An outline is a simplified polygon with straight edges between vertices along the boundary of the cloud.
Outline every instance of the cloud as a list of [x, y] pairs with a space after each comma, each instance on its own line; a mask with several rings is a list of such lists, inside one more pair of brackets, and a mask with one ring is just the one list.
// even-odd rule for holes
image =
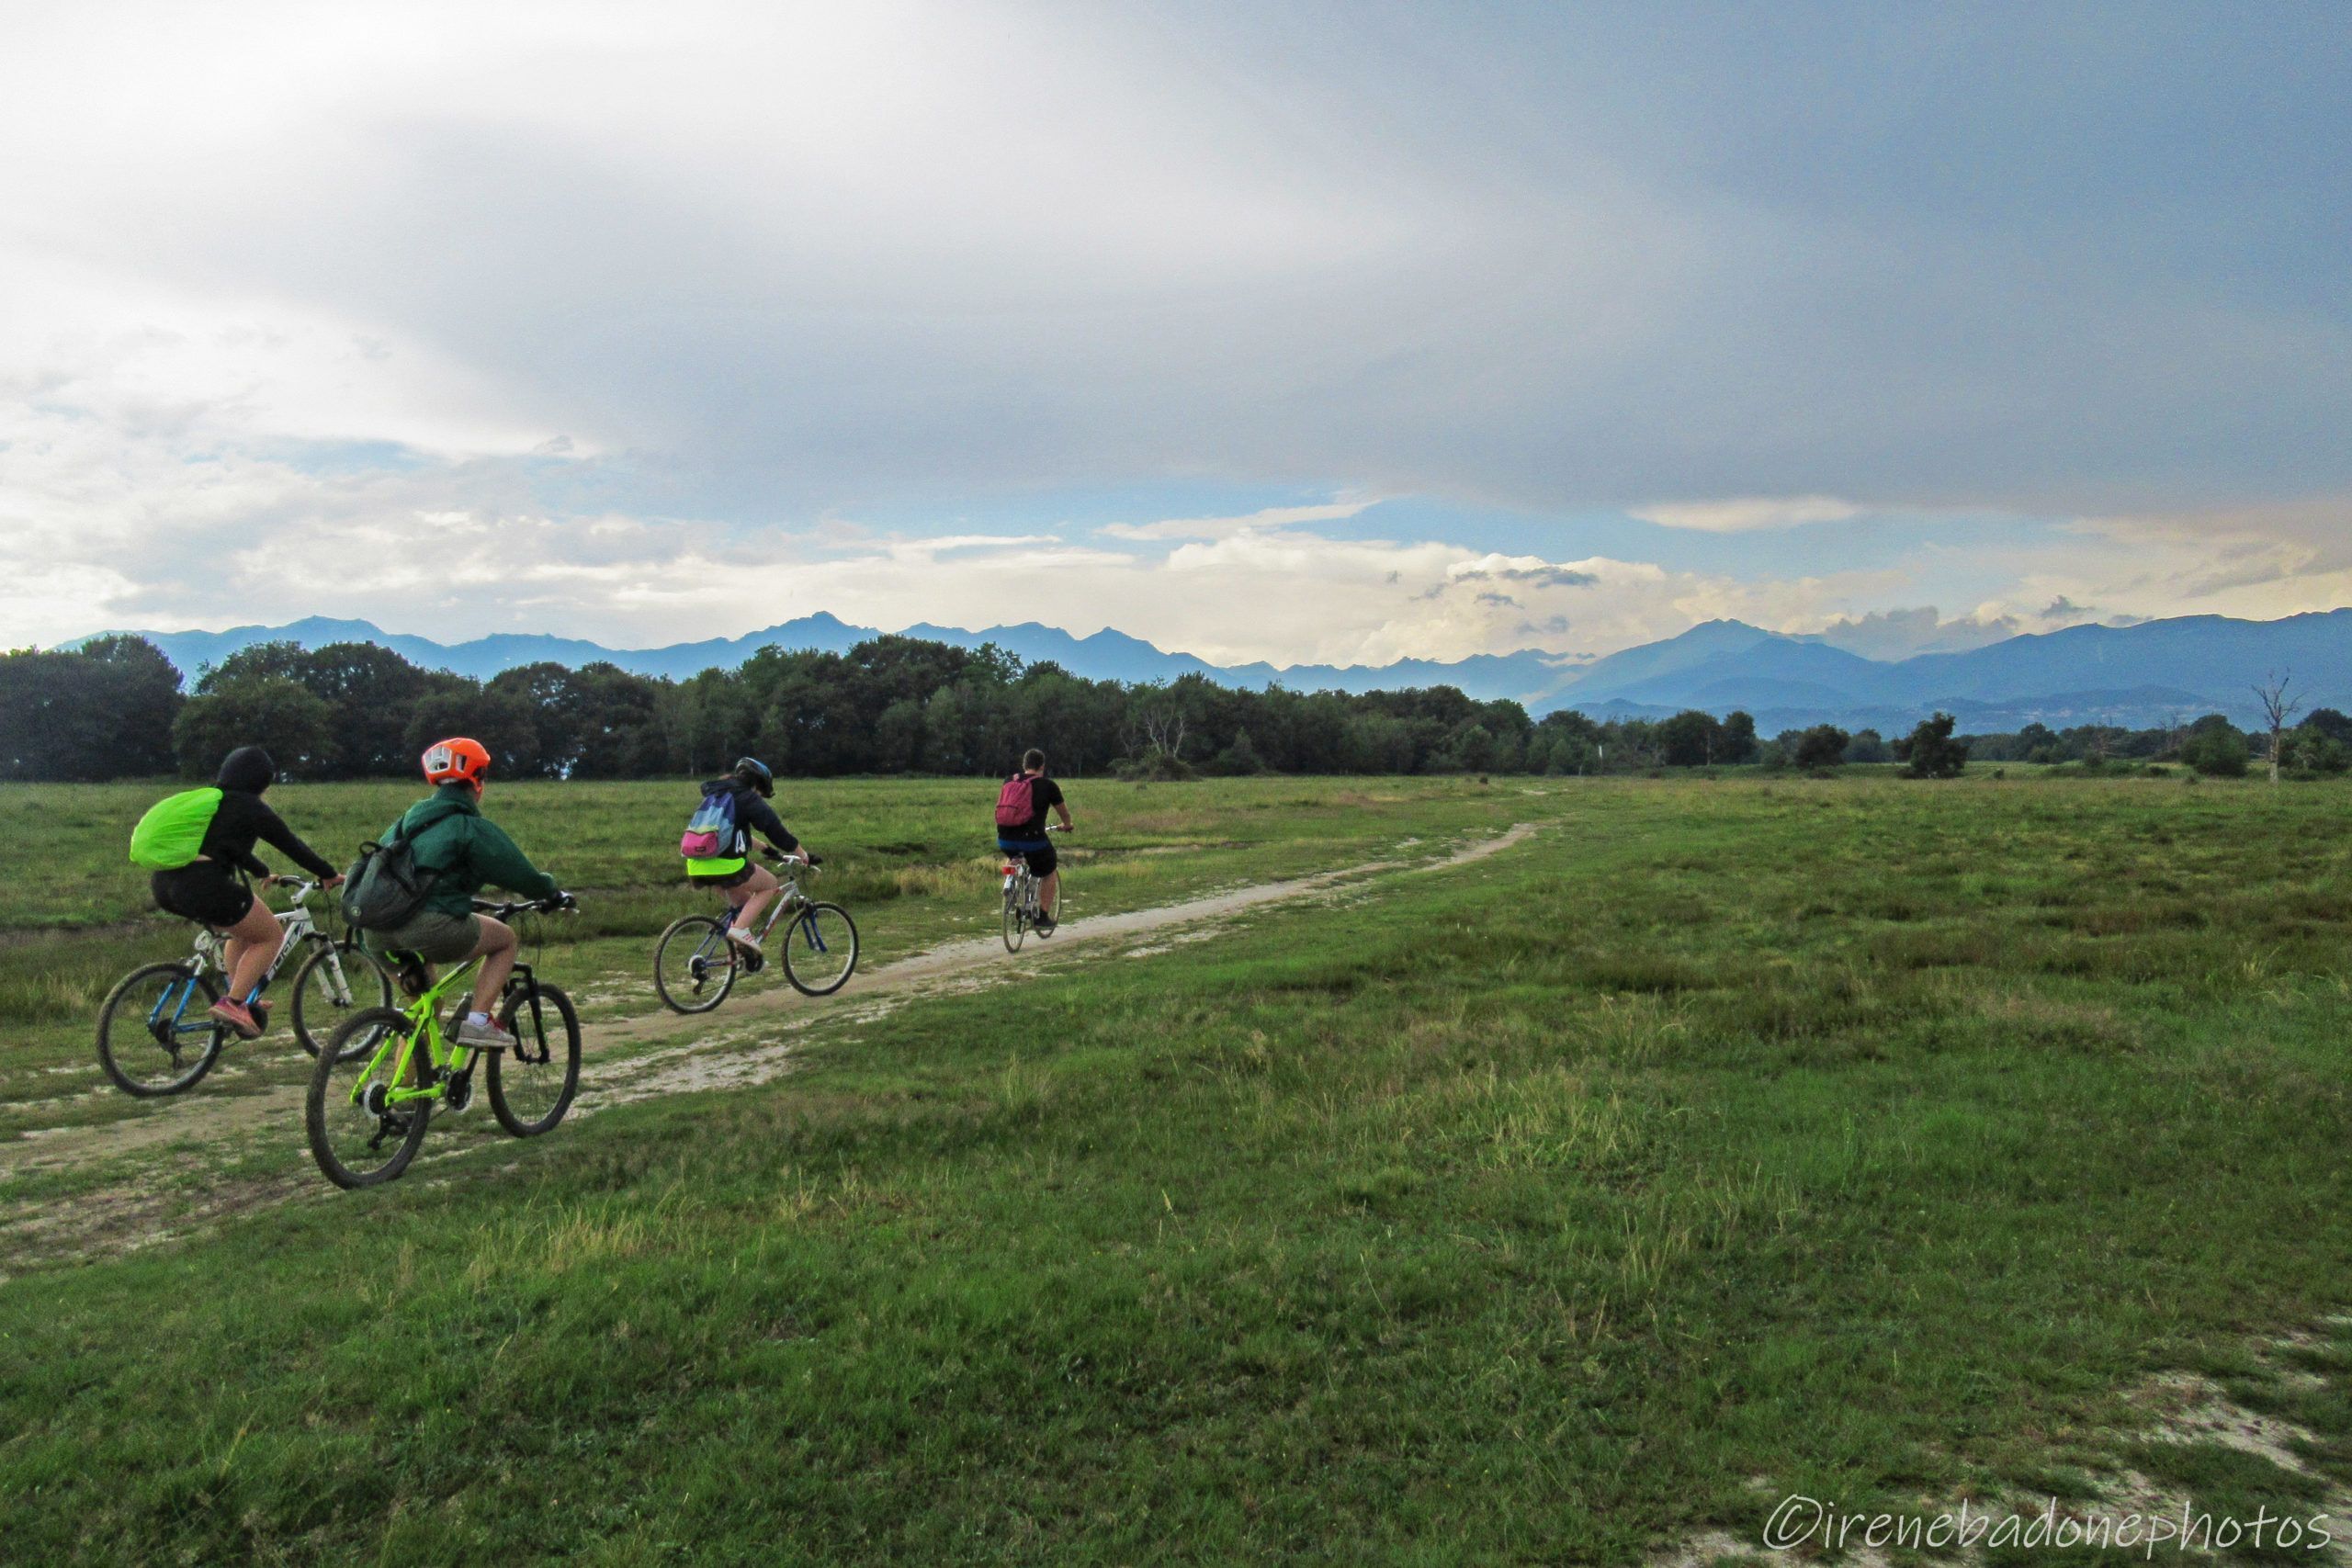
[[[1588, 653], [1721, 613], [1899, 641], [1885, 615], [1927, 602], [1992, 606], [1920, 635], [1960, 637], [2064, 600], [2120, 617], [2197, 608], [2256, 615], [2352, 601], [2351, 309], [2341, 265], [2343, 93], [2306, 63], [2341, 47], [2325, 11], [2273, 8], [2221, 37], [2193, 10], [2038, 16], [2028, 50], [1998, 18], [1947, 17], [1932, 51], [1871, 8], [1757, 12], [1708, 29], [1662, 28], [1639, 6], [1447, 14], [1395, 9], [1345, 28], [1283, 8], [1206, 4], [1174, 12], [887, 2], [870, 6], [243, 7], [229, 13], [53, 6], [17, 20], [0, 79], [0, 557], [9, 638], [73, 635], [97, 623], [351, 612], [362, 585], [415, 615], [663, 634], [758, 624], [777, 605], [974, 623], [1012, 604], [1286, 658], [1491, 650], [1523, 638]], [[1317, 524], [1381, 533], [1369, 495], [1515, 511], [1541, 537], [1329, 539]], [[1939, 547], [1866, 570], [1792, 566], [1804, 525], [1900, 514]], [[2083, 521], [2066, 539], [1991, 558], [1939, 530], [1966, 512]], [[1658, 565], [1585, 536], [1589, 516], [1625, 507], [1685, 538]], [[1069, 496], [1185, 487], [1216, 496], [1097, 524], [1069, 520]], [[474, 570], [532, 579], [519, 598], [417, 564], [445, 547]], [[1873, 80], [1885, 92], [1823, 95], [1818, 80]]]
[[1633, 509], [1632, 516], [1665, 526], [1712, 532], [1736, 532], [1759, 529], [1776, 529], [1817, 523], [1845, 521], [1859, 515], [1861, 509], [1853, 503], [1825, 496], [1803, 496], [1779, 499], [1756, 498], [1697, 503], [1657, 504]]
[[2003, 640], [2028, 628], [2018, 616], [1996, 611], [1947, 619], [1932, 605], [1870, 612], [1858, 616], [1840, 616], [1813, 632], [1829, 645], [1872, 660], [1895, 660], [1925, 653], [1962, 651]]
[[1134, 541], [1221, 538], [1244, 532], [1286, 528], [1313, 523], [1353, 518], [1376, 502], [1377, 497], [1320, 504], [1266, 508], [1238, 516], [1172, 519], [1137, 525], [1113, 523], [1098, 530], [1107, 536]]

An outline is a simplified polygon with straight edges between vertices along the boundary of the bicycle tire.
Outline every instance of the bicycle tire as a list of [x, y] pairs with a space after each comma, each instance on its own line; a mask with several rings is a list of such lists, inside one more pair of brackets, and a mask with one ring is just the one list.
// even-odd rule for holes
[[[204, 1077], [220, 1057], [230, 1031], [218, 1023], [173, 1030], [175, 1039], [185, 1033], [195, 1055], [192, 1066], [183, 1065], [179, 1052], [157, 1039], [151, 1029], [133, 1021], [124, 1027], [118, 1042], [119, 1014], [126, 1002], [139, 994], [141, 1006], [153, 1007], [144, 999], [142, 982], [185, 981], [196, 989], [205, 1013], [220, 999], [219, 988], [208, 975], [194, 972], [186, 961], [151, 963], [132, 971], [114, 987], [101, 1005], [96, 1035], [96, 1051], [102, 1069], [118, 1089], [138, 1099], [163, 1098], [187, 1091]], [[143, 1059], [142, 1051], [170, 1060], [174, 1070], [162, 1079], [141, 1077], [130, 1069]], [[159, 989], [154, 995], [158, 1002], [165, 992]]]
[[[346, 939], [340, 942], [317, 942], [296, 974], [289, 1015], [295, 1037], [311, 1057], [318, 1056], [322, 1035], [332, 1037], [354, 1010], [393, 1007], [394, 990], [391, 976], [356, 940]], [[341, 955], [351, 1001], [338, 1004], [322, 988], [319, 1002], [310, 1003], [313, 978], [321, 974], [331, 951]], [[310, 1013], [317, 1006], [331, 1009], [329, 1019], [314, 1031]], [[353, 1051], [368, 1049], [368, 1043], [354, 1041]], [[376, 984], [368, 984], [371, 975]]]
[[[691, 1015], [707, 1012], [720, 1004], [731, 991], [741, 964], [733, 944], [727, 940], [724, 923], [708, 916], [687, 915], [671, 923], [658, 941], [654, 963], [654, 979], [657, 995], [664, 1005], [680, 1013]], [[696, 932], [679, 963], [679, 983], [675, 989], [664, 973], [665, 960], [673, 943], [690, 932]], [[718, 957], [703, 955], [702, 950], [709, 935], [715, 933]], [[690, 964], [695, 956], [702, 956], [706, 967], [702, 975], [694, 974]]]
[[[576, 1010], [568, 996], [555, 986], [534, 982], [540, 1005], [537, 1032], [528, 1006], [530, 991], [519, 991], [507, 998], [501, 1013], [500, 1025], [517, 1037], [517, 1047], [489, 1052], [486, 1089], [493, 1113], [508, 1133], [516, 1137], [535, 1136], [552, 1130], [562, 1119], [577, 1092], [581, 1060], [581, 1034]], [[522, 1068], [555, 1067], [558, 1054], [562, 1057], [553, 1105], [536, 1119], [524, 1117], [509, 1100], [507, 1076], [512, 1071], [522, 1081]], [[528, 1057], [535, 1046], [548, 1056], [546, 1062], [533, 1063]], [[523, 1056], [511, 1066], [507, 1058], [518, 1053]]]
[[[830, 902], [812, 902], [795, 913], [786, 925], [781, 950], [786, 980], [800, 993], [813, 998], [832, 995], [843, 986], [854, 973], [859, 951], [859, 936], [854, 920], [844, 908]], [[846, 934], [847, 956], [838, 974], [824, 979], [824, 973], [812, 964], [808, 964], [819, 984], [804, 979], [793, 958], [798, 944], [813, 931], [828, 944], [838, 942], [842, 933]], [[837, 920], [840, 931], [832, 929]]]
[[392, 1119], [378, 1113], [376, 1144], [396, 1132], [400, 1137], [390, 1155], [380, 1164], [362, 1167], [345, 1158], [334, 1144], [336, 1126], [356, 1133], [367, 1132], [366, 1114], [356, 1102], [368, 1068], [363, 1051], [347, 1045], [345, 1036], [368, 1031], [407, 1035], [414, 1026], [408, 1015], [395, 1009], [369, 1009], [347, 1020], [317, 1057], [305, 1101], [305, 1134], [316, 1163], [332, 1182], [347, 1190], [387, 1183], [403, 1173], [420, 1147], [432, 1115], [433, 1099], [403, 1101], [396, 1127], [385, 1124]]
[[1008, 953], [1017, 953], [1026, 934], [1027, 923], [1023, 886], [1018, 882], [1005, 894], [1003, 918], [1003, 942]]

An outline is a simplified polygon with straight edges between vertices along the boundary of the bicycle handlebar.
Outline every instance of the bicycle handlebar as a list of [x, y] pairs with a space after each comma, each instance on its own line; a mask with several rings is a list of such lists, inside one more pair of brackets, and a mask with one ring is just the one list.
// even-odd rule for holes
[[570, 893], [559, 893], [549, 899], [510, 901], [492, 901], [476, 898], [469, 901], [475, 912], [502, 919], [530, 912], [547, 913], [577, 912], [577, 899]]

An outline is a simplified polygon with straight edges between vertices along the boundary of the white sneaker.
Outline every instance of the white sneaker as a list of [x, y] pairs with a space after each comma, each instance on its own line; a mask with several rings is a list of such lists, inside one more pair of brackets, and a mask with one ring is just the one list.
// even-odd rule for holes
[[469, 1019], [461, 1023], [457, 1033], [457, 1044], [480, 1049], [503, 1049], [517, 1045], [516, 1036], [501, 1028], [493, 1021], [477, 1023]]
[[726, 933], [729, 941], [736, 946], [756, 954], [763, 951], [761, 942], [757, 935], [744, 928], [731, 928]]

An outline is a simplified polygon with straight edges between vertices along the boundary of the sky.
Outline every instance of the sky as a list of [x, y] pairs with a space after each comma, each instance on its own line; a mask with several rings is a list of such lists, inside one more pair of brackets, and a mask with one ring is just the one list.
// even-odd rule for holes
[[0, 2], [0, 646], [339, 615], [439, 638], [540, 629], [633, 648], [748, 631], [822, 609], [857, 625], [1110, 626], [1213, 660], [1370, 663], [1514, 650], [1594, 657], [1726, 615], [1889, 658], [2078, 623], [2207, 613], [2268, 617], [2352, 604], [2352, 8], [2340, 5], [1537, 6], [1250, 4], [61, 6]]

